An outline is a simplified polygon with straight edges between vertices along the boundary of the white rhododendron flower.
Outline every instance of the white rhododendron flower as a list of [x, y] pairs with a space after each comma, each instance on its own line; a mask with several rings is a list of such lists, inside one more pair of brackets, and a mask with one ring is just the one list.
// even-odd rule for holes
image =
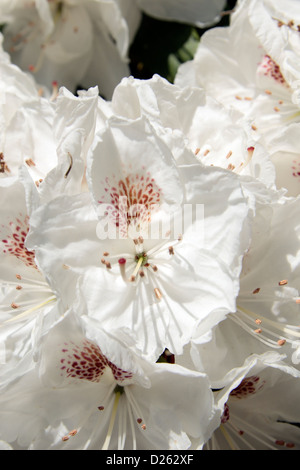
[[221, 412], [220, 425], [206, 445], [205, 449], [212, 450], [284, 450], [300, 448], [300, 430], [298, 426], [300, 415], [300, 411], [297, 405], [299, 392], [299, 373], [284, 363], [281, 356], [275, 353], [266, 353], [261, 355], [254, 354], [245, 360], [243, 365], [231, 371], [219, 380], [219, 386], [220, 390], [215, 392], [215, 398]]
[[166, 347], [173, 352], [179, 353], [197, 323], [208, 317], [211, 327], [216, 320], [235, 308], [235, 300], [238, 290], [242, 257], [249, 244], [249, 217], [252, 213], [237, 176], [223, 170], [204, 166], [197, 162], [191, 166], [177, 165], [170, 151], [157, 135], [146, 119], [142, 118], [131, 123], [126, 120], [111, 120], [106, 128], [99, 132], [88, 159], [88, 182], [91, 193], [68, 197], [59, 197], [35, 211], [31, 218], [31, 230], [27, 244], [35, 253], [48, 274], [64, 292], [70, 290], [70, 278], [81, 275], [77, 289], [86, 306], [86, 313], [102, 322], [105, 327], [130, 327], [137, 335], [137, 346], [148, 356], [156, 359]]
[[296, 25], [300, 23], [300, 13], [297, 13], [297, 2], [290, 0], [283, 5], [279, 2], [248, 0], [238, 2], [237, 9], [231, 18], [231, 25], [226, 28], [215, 28], [208, 31], [203, 35], [194, 59], [180, 66], [175, 80], [176, 84], [184, 86], [188, 83], [193, 86], [199, 86], [227, 107], [237, 109], [242, 112], [251, 126], [253, 139], [263, 137], [267, 149], [275, 166], [277, 186], [288, 188], [290, 196], [299, 194], [300, 183], [299, 138], [300, 114], [298, 94], [300, 83], [300, 75], [296, 65], [300, 62], [299, 45], [299, 33]]
[[217, 420], [214, 416], [214, 407], [213, 396], [208, 379], [205, 374], [194, 372], [173, 364], [152, 364], [142, 360], [131, 351], [130, 344], [124, 342], [125, 334], [116, 332], [117, 337], [99, 329], [95, 333], [91, 327], [92, 338], [83, 334], [82, 327], [71, 311], [65, 317], [46, 337], [41, 351], [40, 364], [15, 382], [1, 390], [0, 409], [0, 436], [17, 448], [70, 450], [75, 449], [128, 449], [184, 449], [189, 447], [191, 443], [189, 437], [200, 440], [203, 445], [217, 425]]
[[[128, 61], [127, 57], [129, 45], [132, 40], [140, 20], [140, 12], [132, 1], [129, 12], [127, 0], [120, 2], [113, 0], [90, 0], [83, 2], [79, 0], [37, 0], [30, 2], [26, 0], [20, 0], [16, 1], [4, 0], [1, 4], [0, 22], [5, 24], [4, 32], [5, 40], [4, 45], [6, 50], [11, 54], [13, 62], [25, 70], [34, 73], [37, 81], [50, 88], [53, 82], [57, 82], [61, 86], [66, 86], [70, 91], [74, 92], [77, 86], [87, 87], [99, 85], [101, 93], [109, 98], [115, 86], [122, 77], [129, 74]], [[128, 17], [124, 16], [123, 10]]]

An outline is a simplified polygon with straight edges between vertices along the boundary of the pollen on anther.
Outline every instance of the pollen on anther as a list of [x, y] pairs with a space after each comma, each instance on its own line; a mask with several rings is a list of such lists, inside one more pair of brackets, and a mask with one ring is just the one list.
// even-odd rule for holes
[[278, 283], [280, 287], [281, 286], [288, 284], [288, 281], [286, 280], [282, 280]]
[[256, 131], [257, 129], [257, 128], [254, 124], [251, 126], [252, 130]]
[[171, 245], [169, 248], [169, 253], [170, 255], [174, 255], [174, 249]]
[[104, 252], [103, 255], [104, 256], [106, 257], [110, 255], [109, 254], [108, 252]]
[[69, 436], [63, 436], [62, 439], [62, 441], [68, 441], [69, 440]]
[[256, 319], [255, 322], [255, 323], [259, 325], [263, 322], [259, 319]]
[[286, 340], [285, 339], [281, 339], [277, 341], [277, 343], [279, 346], [283, 346], [286, 342]]
[[16, 278], [20, 280], [22, 279], [21, 275], [17, 274], [16, 273]]
[[146, 425], [144, 424], [140, 427], [144, 430], [146, 430]]
[[158, 289], [160, 288], [154, 288], [154, 292], [157, 299], [160, 300], [162, 298], [162, 294], [160, 290]]
[[70, 437], [71, 436], [75, 436], [76, 435], [78, 431], [75, 429], [69, 432]]
[[262, 329], [258, 328], [260, 329], [257, 329], [256, 328], [255, 333], [260, 334], [262, 331]]
[[12, 302], [11, 304], [11, 308], [15, 309], [19, 308], [19, 305], [15, 304], [17, 303]]
[[25, 162], [28, 166], [35, 166], [35, 162], [30, 158], [28, 159], [26, 159]]

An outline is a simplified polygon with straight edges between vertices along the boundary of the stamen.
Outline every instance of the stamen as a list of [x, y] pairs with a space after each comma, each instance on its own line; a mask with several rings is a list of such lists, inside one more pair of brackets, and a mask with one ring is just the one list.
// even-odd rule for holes
[[50, 98], [50, 101], [54, 101], [57, 97], [59, 92], [59, 88], [58, 83], [57, 81], [53, 81], [52, 84], [52, 94]]
[[244, 168], [249, 164], [253, 155], [255, 148], [251, 146], [247, 150], [248, 153], [246, 161], [241, 163], [239, 167], [239, 168], [234, 172], [238, 174]]
[[[26, 316], [29, 316], [33, 311], [37, 310], [42, 307], [55, 300], [56, 300], [56, 297], [51, 297], [51, 298], [30, 309], [27, 310], [14, 317], [7, 320], [0, 326], [2, 326], [7, 323], [9, 323], [17, 321]], [[13, 308], [15, 308], [14, 306]]]

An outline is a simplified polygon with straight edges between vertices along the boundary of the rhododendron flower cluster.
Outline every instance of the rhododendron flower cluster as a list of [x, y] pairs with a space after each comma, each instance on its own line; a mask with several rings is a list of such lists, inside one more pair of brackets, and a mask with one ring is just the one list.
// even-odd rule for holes
[[[300, 3], [294, 0], [238, 0], [233, 10], [225, 10], [226, 2], [159, 0], [52, 0], [2, 1], [0, 16], [0, 254], [0, 450], [111, 450], [115, 451], [300, 450], [300, 221], [300, 97]], [[151, 77], [141, 78], [132, 75], [130, 48], [146, 16], [203, 30], [194, 56], [180, 65], [173, 82], [155, 71]], [[228, 26], [219, 23], [227, 15]]]

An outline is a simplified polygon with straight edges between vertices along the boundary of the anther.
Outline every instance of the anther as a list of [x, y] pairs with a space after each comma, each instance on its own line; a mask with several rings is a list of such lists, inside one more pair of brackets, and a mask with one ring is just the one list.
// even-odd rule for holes
[[16, 278], [20, 280], [22, 279], [21, 275], [17, 274], [16, 273]]
[[258, 326], [259, 325], [263, 322], [259, 319], [256, 319], [255, 322]]
[[274, 107], [274, 111], [277, 112], [281, 111], [280, 110], [278, 107]]
[[258, 328], [260, 329], [257, 329], [256, 328], [255, 333], [260, 334], [262, 331], [262, 329]]
[[142, 271], [139, 272], [140, 277], [144, 277], [145, 275], [146, 274]]
[[109, 254], [108, 252], [104, 252], [103, 255], [104, 256], [106, 257], [110, 255]]
[[78, 431], [75, 429], [69, 432], [70, 437], [71, 436], [75, 436], [76, 435]]
[[203, 156], [207, 156], [210, 151], [209, 149], [206, 149], [203, 154]]
[[138, 243], [141, 244], [143, 244], [144, 240], [142, 236], [141, 235], [138, 239]]
[[283, 280], [278, 283], [280, 287], [281, 286], [288, 284], [288, 281], [287, 280]]
[[144, 430], [146, 430], [146, 425], [144, 424], [140, 427]]
[[35, 166], [35, 162], [30, 158], [28, 159], [26, 159], [25, 162], [28, 166]]
[[17, 303], [12, 302], [11, 304], [11, 308], [15, 309], [19, 308], [19, 305], [15, 304]]
[[226, 154], [226, 159], [229, 159], [231, 157], [232, 153], [232, 151], [229, 151], [227, 155]]
[[107, 261], [106, 260], [105, 265], [107, 269], [111, 269], [111, 263]]
[[195, 155], [196, 155], [200, 152], [200, 148], [197, 148], [195, 151]]
[[251, 126], [252, 130], [256, 131], [257, 129], [257, 128], [254, 124]]
[[234, 165], [230, 163], [227, 168], [229, 170], [234, 170], [235, 168], [235, 166]]
[[243, 99], [239, 96], [237, 95], [234, 97], [238, 100], [242, 100]]
[[104, 410], [104, 406], [99, 406], [98, 409], [99, 411], [103, 411]]
[[159, 288], [154, 288], [154, 292], [157, 299], [160, 300], [161, 300], [162, 296], [162, 294]]
[[68, 441], [69, 440], [69, 436], [63, 436], [62, 439], [62, 441]]
[[265, 90], [265, 93], [269, 95], [270, 95], [273, 93], [269, 90]]
[[138, 418], [137, 421], [138, 424], [141, 424], [143, 420], [140, 418]]
[[170, 255], [174, 255], [174, 249], [171, 245], [169, 248], [169, 253]]
[[152, 265], [152, 268], [154, 272], [157, 272], [158, 271], [158, 267], [156, 265]]
[[285, 339], [281, 339], [277, 341], [277, 343], [279, 346], [283, 346], [286, 342], [286, 340]]
[[256, 294], [260, 292], [260, 288], [257, 288], [251, 293]]
[[18, 285], [16, 287], [17, 290], [21, 290], [22, 288], [22, 286]]

